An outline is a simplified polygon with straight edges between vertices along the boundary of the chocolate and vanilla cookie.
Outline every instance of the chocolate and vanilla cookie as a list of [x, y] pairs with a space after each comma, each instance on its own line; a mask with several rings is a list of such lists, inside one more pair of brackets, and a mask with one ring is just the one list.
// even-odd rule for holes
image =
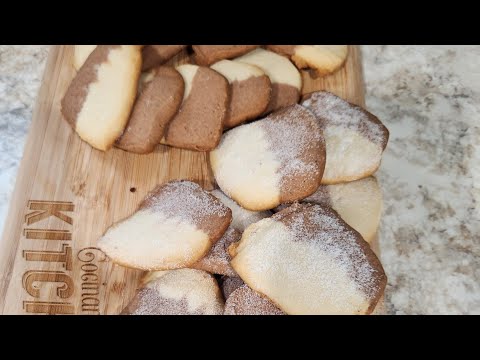
[[256, 292], [246, 285], [244, 284], [232, 292], [227, 299], [225, 305], [224, 315], [287, 315], [267, 298]]
[[127, 45], [98, 45], [88, 57], [85, 63], [80, 69], [67, 90], [61, 103], [63, 116], [83, 140], [99, 150], [108, 150], [122, 133], [128, 121], [136, 96], [138, 79], [140, 74], [141, 62], [141, 46]]
[[267, 49], [283, 55], [289, 56], [298, 68], [303, 69], [312, 69], [317, 75], [322, 76], [330, 74], [339, 69], [344, 63], [348, 54], [348, 45], [268, 45]]
[[302, 88], [302, 80], [301, 75], [295, 66], [285, 57], [277, 54], [273, 52], [262, 49], [256, 49], [233, 60], [236, 62], [246, 63], [261, 68], [270, 79], [272, 87], [271, 98], [266, 113], [291, 105], [298, 103]]
[[210, 192], [217, 198], [226, 206], [231, 209], [232, 213], [232, 221], [231, 226], [236, 229], [241, 233], [250, 225], [264, 218], [272, 216], [272, 212], [268, 210], [266, 211], [253, 211], [245, 209], [239, 205], [233, 200], [226, 195], [221, 191], [217, 189]]
[[146, 71], [160, 65], [162, 65], [176, 55], [181, 51], [186, 48], [187, 45], [148, 45], [143, 48], [142, 53], [143, 60], [142, 67], [142, 71]]
[[73, 62], [74, 68], [78, 71], [83, 65], [88, 57], [93, 51], [96, 47], [98, 45], [75, 45], [74, 48], [74, 55]]
[[384, 291], [387, 279], [379, 260], [358, 232], [354, 230], [331, 208], [314, 204], [295, 204], [277, 213], [270, 218], [261, 220], [246, 229], [240, 242], [230, 246], [229, 250], [232, 257], [231, 265], [244, 282], [254, 290], [266, 296], [287, 314], [371, 314]]
[[242, 279], [237, 276], [232, 277], [226, 276], [222, 276], [219, 282], [224, 299], [228, 299], [228, 298], [232, 292], [241, 286], [245, 284]]
[[144, 286], [138, 290], [135, 296], [121, 314], [126, 315], [222, 315], [224, 308], [224, 304], [220, 290], [214, 277], [206, 272], [200, 270], [188, 269], [178, 269], [180, 270], [160, 271], [148, 274], [149, 280], [144, 282]]
[[173, 118], [168, 127], [164, 138], [161, 143], [175, 147], [199, 151], [209, 151], [215, 148], [219, 142], [223, 131], [224, 121], [227, 112], [229, 101], [229, 85], [227, 79], [212, 69], [195, 65], [186, 64], [177, 67], [185, 82], [185, 89], [183, 102], [177, 115]]
[[161, 270], [183, 268], [194, 264], [209, 252], [211, 248], [224, 234], [231, 222], [231, 211], [216, 198], [204, 190], [198, 185], [189, 181], [172, 181], [158, 187], [148, 195], [134, 214], [109, 228], [98, 243], [98, 247], [104, 252], [115, 262], [124, 266], [146, 270]]
[[142, 81], [143, 85], [135, 103], [127, 126], [121, 137], [115, 142], [117, 147], [127, 151], [142, 154], [152, 152], [164, 135], [165, 130], [168, 124], [177, 113], [181, 105], [184, 94], [184, 82], [182, 76], [173, 67], [161, 66], [152, 71], [150, 76], [145, 76]]
[[333, 184], [361, 179], [372, 175], [380, 165], [383, 152], [387, 144], [389, 136], [388, 130], [377, 117], [358, 106], [350, 103], [329, 92], [319, 91], [307, 95], [302, 105], [314, 113], [324, 134], [327, 152], [327, 159], [322, 184]]
[[212, 65], [211, 68], [223, 75], [229, 81], [230, 87], [230, 102], [224, 124], [225, 129], [231, 128], [245, 122], [256, 118], [265, 112], [270, 101], [271, 91], [271, 83], [268, 76], [259, 67], [243, 63], [226, 60], [222, 60]]
[[206, 271], [213, 274], [225, 275], [233, 277], [237, 275], [230, 265], [230, 256], [228, 252], [228, 248], [231, 244], [240, 240], [241, 236], [240, 232], [231, 226], [230, 226], [220, 240], [215, 243], [207, 254], [200, 260], [190, 267], [193, 268]]
[[217, 183], [222, 191], [244, 208], [249, 210], [258, 211], [271, 209], [285, 202], [292, 202], [306, 197], [314, 193], [320, 184], [325, 164], [325, 145], [315, 116], [307, 109], [299, 105], [295, 105], [278, 111], [259, 121], [234, 128], [224, 134], [218, 147], [210, 153], [211, 166]]
[[258, 47], [260, 45], [193, 45], [192, 47], [195, 53], [194, 58], [196, 64], [205, 66], [209, 66], [214, 63], [221, 60], [227, 59], [231, 59], [238, 56], [242, 55]]

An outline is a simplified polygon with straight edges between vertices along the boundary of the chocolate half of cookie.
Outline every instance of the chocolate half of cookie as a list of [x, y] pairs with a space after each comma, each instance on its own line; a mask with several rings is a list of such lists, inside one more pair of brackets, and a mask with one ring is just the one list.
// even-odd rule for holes
[[358, 106], [350, 103], [329, 92], [321, 91], [308, 94], [302, 104], [314, 113], [323, 132], [328, 153], [322, 184], [333, 184], [361, 179], [372, 175], [380, 165], [382, 154], [387, 144], [389, 136], [388, 130], [377, 117]]
[[270, 102], [266, 111], [267, 113], [272, 111], [298, 103], [302, 88], [302, 80], [301, 75], [297, 69], [288, 58], [277, 54], [273, 52], [262, 49], [256, 49], [234, 60], [235, 61], [249, 64], [260, 67], [270, 79], [272, 86], [272, 90]]
[[260, 45], [192, 45], [193, 49], [195, 53], [195, 62], [199, 65], [208, 66], [218, 61], [225, 59], [230, 59], [239, 56], [248, 52], [258, 47]]
[[148, 153], [153, 151], [164, 135], [165, 130], [168, 124], [177, 113], [183, 100], [184, 92], [184, 82], [182, 77], [179, 72], [172, 67], [163, 66], [158, 68], [153, 72], [153, 76], [142, 86], [141, 92], [137, 98], [127, 126], [123, 134], [116, 142], [116, 146], [127, 151], [137, 153]]
[[183, 102], [178, 113], [170, 123], [167, 129], [165, 137], [162, 143], [175, 147], [199, 151], [209, 151], [215, 148], [219, 143], [223, 129], [223, 126], [229, 102], [229, 85], [227, 80], [221, 75], [215, 71], [207, 67], [203, 67], [187, 64], [176, 67], [183, 77], [185, 84], [185, 92]]
[[226, 60], [221, 60], [210, 67], [226, 77], [230, 84], [230, 90], [231, 94], [230, 103], [224, 123], [226, 129], [231, 128], [249, 120], [255, 119], [266, 111], [270, 101], [271, 93], [271, 83], [268, 77], [259, 67], [243, 63]]
[[256, 292], [246, 285], [242, 285], [231, 293], [227, 299], [225, 305], [224, 315], [287, 315], [267, 298]]
[[152, 68], [163, 64], [179, 53], [181, 51], [186, 48], [187, 45], [148, 45], [143, 48], [142, 52], [143, 62], [142, 67], [142, 71], [146, 71]]

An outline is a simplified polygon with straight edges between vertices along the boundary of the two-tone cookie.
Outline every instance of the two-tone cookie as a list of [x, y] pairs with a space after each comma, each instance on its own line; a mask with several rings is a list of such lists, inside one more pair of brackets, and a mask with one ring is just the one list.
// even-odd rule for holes
[[218, 147], [210, 153], [210, 162], [216, 181], [222, 191], [244, 208], [249, 210], [258, 211], [271, 209], [285, 202], [292, 202], [306, 197], [314, 193], [320, 184], [325, 164], [325, 145], [315, 116], [307, 109], [299, 105], [295, 105], [276, 112], [261, 120], [234, 128], [224, 134]]
[[298, 103], [302, 89], [302, 80], [301, 75], [295, 66], [285, 57], [277, 54], [273, 52], [262, 49], [256, 49], [233, 60], [236, 62], [246, 63], [261, 68], [270, 79], [272, 85], [272, 89], [270, 102], [266, 112], [269, 112]]
[[122, 133], [127, 123], [135, 100], [141, 65], [141, 46], [127, 45], [99, 45], [88, 57], [85, 63], [80, 69], [67, 90], [61, 104], [61, 110], [64, 117], [82, 139], [99, 150], [108, 150]]
[[172, 181], [158, 187], [148, 195], [134, 214], [109, 228], [98, 243], [98, 247], [115, 262], [124, 266], [146, 270], [160, 270], [184, 268], [194, 264], [209, 252], [211, 248], [224, 234], [231, 222], [231, 211], [216, 198], [204, 190], [198, 185], [189, 181]]
[[151, 73], [151, 77], [146, 76], [143, 81], [142, 89], [135, 103], [128, 123], [122, 135], [116, 142], [117, 147], [127, 151], [142, 154], [152, 152], [159, 143], [163, 136], [166, 128], [169, 123], [177, 113], [183, 100], [184, 92], [184, 82], [182, 76], [172, 67], [162, 66], [157, 68]]
[[244, 54], [258, 47], [258, 45], [193, 45], [192, 47], [195, 53], [194, 58], [196, 64], [204, 66], [209, 66], [214, 63], [221, 60], [234, 58]]
[[268, 217], [272, 215], [272, 211], [254, 211], [248, 210], [244, 208], [239, 205], [233, 200], [226, 195], [221, 191], [217, 189], [210, 192], [217, 198], [226, 206], [231, 209], [232, 213], [232, 221], [231, 226], [236, 229], [241, 233], [250, 225], [264, 218]]
[[162, 65], [176, 55], [181, 51], [186, 48], [187, 45], [148, 45], [143, 48], [142, 52], [143, 62], [142, 67], [142, 71], [146, 71], [151, 69], [157, 66]]
[[243, 280], [237, 276], [232, 277], [226, 276], [222, 276], [219, 282], [220, 286], [224, 299], [228, 299], [231, 293], [244, 284]]
[[224, 309], [224, 305], [221, 293], [217, 283], [214, 277], [206, 272], [200, 270], [188, 269], [178, 269], [180, 270], [160, 271], [149, 275], [149, 280], [145, 282], [143, 287], [137, 291], [136, 295], [122, 312], [123, 315], [221, 315]]
[[254, 290], [266, 296], [287, 314], [371, 314], [383, 293], [386, 285], [386, 276], [379, 260], [357, 231], [353, 230], [334, 210], [314, 204], [294, 204], [269, 218], [261, 220], [247, 228], [240, 242], [230, 246], [229, 250], [232, 256], [231, 265], [244, 282]]
[[98, 46], [96, 45], [75, 45], [74, 48], [74, 53], [73, 62], [74, 68], [78, 71], [83, 65], [88, 57], [93, 51]]
[[324, 134], [327, 152], [327, 159], [322, 184], [333, 184], [361, 179], [372, 175], [380, 165], [383, 152], [387, 144], [389, 136], [388, 130], [377, 117], [359, 106], [350, 103], [329, 92], [321, 91], [308, 94], [302, 104], [314, 113]]
[[206, 271], [210, 273], [234, 277], [236, 274], [230, 265], [230, 256], [228, 252], [228, 248], [231, 244], [240, 240], [241, 236], [240, 232], [231, 226], [230, 226], [220, 240], [216, 242], [205, 256], [197, 262], [191, 266], [193, 268]]
[[303, 69], [312, 69], [317, 75], [322, 76], [330, 74], [339, 69], [344, 63], [348, 54], [348, 45], [268, 45], [267, 49], [283, 55], [289, 56], [298, 68]]
[[222, 60], [212, 65], [211, 68], [223, 75], [229, 81], [230, 87], [230, 101], [226, 117], [224, 123], [226, 129], [234, 127], [249, 120], [255, 119], [266, 111], [270, 101], [271, 95], [271, 83], [269, 78], [259, 67], [244, 63], [236, 62], [228, 60]]
[[219, 143], [222, 133], [229, 102], [229, 83], [225, 78], [217, 72], [207, 67], [188, 64], [177, 67], [184, 80], [185, 85], [185, 89], [183, 101], [179, 111], [170, 123], [166, 131], [165, 136], [161, 143], [175, 147], [199, 151], [209, 151], [215, 148]]
[[231, 293], [227, 299], [225, 305], [224, 315], [287, 315], [267, 298], [256, 292], [246, 285], [242, 285]]

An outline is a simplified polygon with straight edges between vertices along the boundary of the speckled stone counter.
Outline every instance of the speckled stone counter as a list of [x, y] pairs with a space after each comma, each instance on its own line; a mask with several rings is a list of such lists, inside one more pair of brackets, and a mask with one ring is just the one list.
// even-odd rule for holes
[[[392, 314], [480, 314], [480, 174], [480, 46], [362, 46], [368, 108], [380, 118], [390, 130], [390, 139], [382, 165], [377, 175], [384, 192], [384, 213], [379, 233], [382, 261], [389, 278], [386, 296], [387, 311]], [[3, 229], [9, 198], [13, 190], [15, 179], [48, 51], [48, 46], [0, 46], [0, 234]]]

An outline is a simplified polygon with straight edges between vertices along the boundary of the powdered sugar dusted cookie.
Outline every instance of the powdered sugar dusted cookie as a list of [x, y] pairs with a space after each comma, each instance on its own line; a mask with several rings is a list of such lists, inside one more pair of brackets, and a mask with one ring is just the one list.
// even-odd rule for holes
[[96, 47], [98, 45], [75, 45], [74, 50], [74, 61], [73, 59], [74, 68], [78, 71], [83, 65], [88, 57], [93, 51]]
[[242, 233], [249, 225], [272, 215], [272, 211], [251, 211], [243, 208], [234, 201], [227, 196], [221, 191], [217, 189], [210, 192], [217, 198], [226, 206], [231, 209], [232, 213], [232, 221], [231, 226], [237, 230]]
[[80, 69], [70, 85], [62, 101], [62, 114], [82, 139], [99, 150], [108, 150], [122, 133], [125, 127], [135, 100], [141, 64], [141, 46], [127, 45], [98, 45]]
[[213, 274], [217, 274], [229, 276], [236, 276], [235, 272], [230, 265], [230, 256], [228, 252], [228, 247], [233, 243], [239, 241], [241, 237], [241, 233], [237, 230], [230, 226], [220, 240], [215, 243], [207, 254], [199, 261], [191, 266], [193, 268], [206, 271]]
[[144, 77], [144, 84], [135, 104], [127, 126], [120, 139], [117, 140], [116, 146], [127, 151], [137, 153], [148, 153], [153, 151], [163, 136], [165, 129], [170, 121], [176, 114], [182, 102], [184, 93], [184, 82], [182, 76], [172, 67], [161, 66], [152, 73], [151, 79], [147, 76]]
[[224, 299], [228, 299], [228, 298], [232, 292], [244, 284], [243, 280], [237, 276], [234, 277], [222, 276], [220, 280], [220, 285]]
[[229, 81], [231, 94], [230, 101], [224, 124], [225, 129], [231, 128], [249, 120], [255, 119], [265, 112], [270, 101], [271, 93], [271, 83], [268, 76], [258, 67], [244, 63], [236, 62], [228, 60], [222, 60], [212, 65], [211, 68], [223, 75]]
[[361, 234], [364, 239], [369, 243], [373, 240], [377, 231], [381, 216], [382, 206], [382, 193], [377, 181], [373, 176], [363, 179], [351, 182], [334, 185], [323, 185], [312, 195], [303, 200], [305, 202], [315, 203], [321, 205], [326, 205], [332, 207], [341, 216], [344, 221]]
[[266, 112], [270, 112], [290, 105], [295, 104], [299, 101], [302, 88], [302, 79], [300, 73], [292, 63], [285, 57], [277, 54], [273, 52], [262, 49], [257, 49], [233, 60], [236, 62], [246, 63], [252, 65], [257, 66], [263, 70], [270, 79], [272, 86], [272, 90], [270, 102]]
[[197, 184], [187, 181], [174, 181], [158, 186], [143, 202], [136, 213], [108, 229], [105, 234], [99, 241], [98, 246], [104, 252], [115, 262], [125, 266], [146, 270], [161, 270], [188, 267], [200, 260], [223, 235], [231, 222], [231, 211], [212, 195], [202, 189]]
[[314, 193], [320, 184], [325, 162], [325, 147], [317, 121], [312, 113], [300, 105], [295, 105], [278, 111], [259, 121], [237, 127], [225, 133], [218, 147], [210, 153], [210, 161], [215, 178], [221, 190], [241, 206], [249, 210], [259, 211], [273, 208], [284, 202], [292, 202], [306, 197]]
[[309, 68], [315, 70], [316, 73], [321, 76], [331, 74], [340, 68], [344, 63], [348, 54], [348, 45], [267, 45], [268, 49], [281, 54], [289, 56], [298, 68], [302, 69]]
[[187, 45], [148, 45], [143, 48], [142, 53], [143, 62], [142, 65], [142, 71], [146, 71], [160, 65], [162, 65], [176, 55], [181, 51], [186, 48]]
[[224, 120], [227, 112], [229, 101], [229, 85], [227, 80], [221, 75], [215, 71], [207, 67], [200, 67], [196, 65], [185, 64], [177, 67], [183, 78], [185, 83], [185, 89], [183, 102], [178, 113], [170, 123], [166, 132], [165, 139], [161, 142], [174, 147], [189, 149], [199, 151], [209, 151], [215, 148], [220, 140], [223, 129]]
[[380, 165], [383, 151], [387, 144], [389, 136], [388, 130], [377, 117], [360, 107], [350, 103], [328, 92], [321, 91], [307, 95], [307, 99], [301, 104], [311, 110], [316, 116], [324, 134], [327, 152], [327, 159], [322, 184], [333, 184], [361, 179], [372, 175]]
[[258, 47], [258, 45], [193, 45], [192, 47], [195, 53], [195, 62], [199, 65], [208, 66], [218, 61], [225, 59], [230, 59], [239, 56], [248, 52]]
[[287, 314], [368, 314], [372, 312], [383, 293], [386, 285], [386, 277], [380, 262], [368, 245], [357, 232], [342, 220], [334, 210], [314, 204], [295, 204], [290, 207], [272, 216], [248, 227], [239, 243], [231, 245], [229, 249], [232, 258], [231, 265], [246, 284], [256, 291], [268, 297]]
[[246, 285], [242, 285], [231, 293], [227, 299], [225, 305], [224, 315], [287, 315], [268, 299], [253, 290]]
[[221, 293], [217, 283], [213, 276], [201, 270], [187, 269], [174, 270], [158, 272], [138, 291], [134, 298], [122, 312], [122, 314], [129, 315], [220, 315], [223, 313], [224, 305]]

